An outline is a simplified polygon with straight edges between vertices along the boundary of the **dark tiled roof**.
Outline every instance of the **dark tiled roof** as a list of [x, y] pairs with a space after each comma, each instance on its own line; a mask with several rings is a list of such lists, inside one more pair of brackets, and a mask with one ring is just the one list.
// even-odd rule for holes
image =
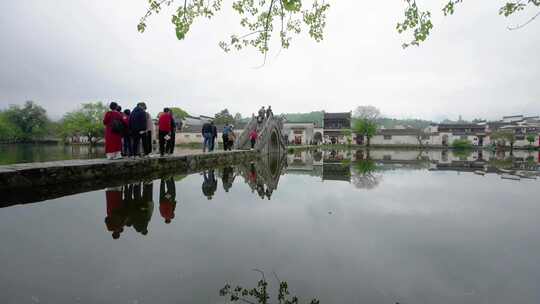
[[483, 128], [486, 126], [470, 123], [466, 124], [439, 124], [438, 127], [441, 128], [450, 128], [454, 129], [461, 128]]
[[376, 133], [379, 135], [404, 135], [402, 136], [409, 135], [413, 135], [415, 136], [423, 133], [422, 132], [420, 129], [381, 129]]
[[324, 119], [351, 119], [351, 113], [349, 112], [342, 112], [338, 113], [324, 113]]

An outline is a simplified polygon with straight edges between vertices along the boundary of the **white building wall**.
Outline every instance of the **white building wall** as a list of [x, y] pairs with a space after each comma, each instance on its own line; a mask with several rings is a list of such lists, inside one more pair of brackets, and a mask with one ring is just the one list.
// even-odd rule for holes
[[418, 141], [416, 136], [412, 135], [391, 135], [391, 139], [384, 139], [384, 135], [375, 135], [375, 136], [371, 138], [370, 143], [376, 145], [418, 145]]
[[[203, 137], [201, 132], [177, 132], [175, 136], [175, 142], [177, 145], [180, 144], [184, 144], [203, 143]], [[218, 131], [217, 139], [216, 139], [218, 143], [222, 143], [223, 142], [222, 137], [222, 133]], [[237, 137], [241, 134], [243, 130], [234, 130], [234, 132]]]

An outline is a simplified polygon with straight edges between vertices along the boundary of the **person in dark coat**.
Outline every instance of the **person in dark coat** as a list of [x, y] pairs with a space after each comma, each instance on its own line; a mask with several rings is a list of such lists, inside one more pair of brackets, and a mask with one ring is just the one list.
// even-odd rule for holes
[[210, 151], [213, 151], [215, 147], [217, 137], [218, 133], [217, 128], [212, 120], [211, 124], [212, 130], [212, 135], [210, 143]]
[[142, 137], [145, 136], [147, 125], [147, 118], [145, 110], [147, 106], [143, 103], [138, 103], [131, 113], [129, 119], [129, 123], [132, 139], [132, 156], [139, 156], [139, 146], [141, 142]]
[[171, 126], [170, 139], [167, 143], [166, 152], [167, 153], [171, 155], [174, 153], [175, 143], [176, 143], [175, 138], [175, 136], [177, 128], [177, 122], [174, 116], [171, 111]]
[[266, 111], [266, 118], [269, 118], [273, 116], [273, 112], [270, 105], [269, 105]]
[[129, 119], [131, 112], [128, 108], [123, 111], [123, 120], [126, 127], [126, 129], [123, 135], [123, 152], [124, 156], [131, 156], [132, 154], [132, 145], [131, 136], [129, 128]]
[[211, 151], [210, 148], [212, 146], [210, 146], [212, 135], [212, 127], [210, 123], [207, 122], [203, 124], [202, 129], [202, 135], [204, 139], [203, 144], [203, 152], [206, 152], [206, 150]]

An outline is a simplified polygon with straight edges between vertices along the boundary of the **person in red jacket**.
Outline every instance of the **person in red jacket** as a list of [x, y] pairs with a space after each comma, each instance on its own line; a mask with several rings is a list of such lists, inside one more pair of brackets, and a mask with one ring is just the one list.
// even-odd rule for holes
[[167, 141], [171, 140], [171, 135], [170, 135], [172, 127], [172, 116], [169, 108], [164, 108], [164, 112], [160, 114], [158, 122], [159, 128], [158, 138], [159, 140], [159, 147], [160, 155], [164, 157], [165, 149], [165, 145]]
[[118, 111], [118, 104], [115, 102], [110, 102], [110, 111], [106, 112], [103, 121], [104, 126], [105, 124], [105, 152], [108, 159], [121, 159], [122, 157], [121, 153], [122, 147], [122, 135], [126, 128], [124, 122], [124, 118], [122, 113]]
[[249, 136], [251, 144], [251, 148], [253, 151], [257, 138], [258, 138], [258, 134], [256, 129], [253, 129], [249, 134]]

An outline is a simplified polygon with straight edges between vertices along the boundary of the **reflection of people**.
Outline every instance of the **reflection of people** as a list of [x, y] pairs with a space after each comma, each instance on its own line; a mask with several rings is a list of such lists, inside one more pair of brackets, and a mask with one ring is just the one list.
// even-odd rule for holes
[[113, 239], [118, 239], [123, 231], [123, 227], [125, 223], [126, 219], [125, 209], [125, 205], [122, 199], [122, 193], [120, 188], [110, 188], [105, 191], [106, 199], [107, 215], [105, 219], [105, 223], [108, 230], [112, 232]]
[[132, 202], [129, 207], [129, 223], [132, 224], [134, 229], [138, 232], [144, 235], [148, 234], [148, 225], [151, 219], [154, 205], [153, 200], [153, 182], [143, 183], [142, 192], [141, 191], [141, 183], [138, 183], [133, 186], [133, 198]]
[[228, 192], [229, 190], [232, 186], [235, 178], [234, 169], [233, 167], [228, 166], [224, 168], [223, 169], [222, 182], [225, 192]]
[[203, 172], [203, 178], [204, 178], [202, 186], [202, 191], [205, 196], [210, 200], [215, 193], [217, 189], [217, 182], [215, 178], [215, 174], [213, 169], [206, 171]]
[[169, 224], [175, 216], [174, 211], [175, 213], [176, 199], [176, 189], [174, 179], [171, 177], [166, 179], [162, 179], [160, 183], [160, 205], [159, 207], [161, 216], [165, 219], [165, 223]]

